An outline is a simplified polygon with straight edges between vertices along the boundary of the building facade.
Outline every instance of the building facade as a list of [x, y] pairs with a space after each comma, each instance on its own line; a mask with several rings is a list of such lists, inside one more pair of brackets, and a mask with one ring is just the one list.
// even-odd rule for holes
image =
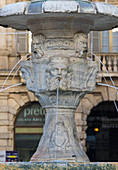
[[[32, 93], [27, 91], [25, 83], [21, 75], [20, 68], [20, 61], [21, 59], [25, 60], [30, 59], [31, 51], [31, 35], [29, 32], [19, 31], [14, 30], [10, 28], [4, 28], [0, 27], [0, 36], [1, 40], [0, 47], [0, 151], [11, 151], [15, 150], [19, 152], [19, 161], [29, 161], [30, 158], [35, 151], [42, 134], [43, 134], [43, 127], [45, 120], [45, 111], [38, 102], [38, 100]], [[117, 139], [116, 134], [118, 131], [118, 125], [117, 104], [118, 98], [117, 93], [117, 89], [111, 88], [107, 86], [101, 86], [96, 83], [96, 89], [91, 93], [86, 95], [82, 100], [76, 111], [76, 117], [75, 115], [77, 129], [80, 136], [81, 142], [89, 157], [91, 161], [118, 161], [117, 156], [118, 158]], [[97, 61], [100, 59], [106, 67], [109, 73], [107, 73], [104, 66], [99, 62], [99, 71], [97, 81], [97, 83], [108, 84], [114, 86], [110, 79], [109, 74], [113, 80], [116, 87], [118, 83], [118, 34], [117, 30], [109, 30], [111, 31], [97, 32], [93, 32], [89, 34], [89, 51], [95, 53], [98, 59], [93, 55], [89, 54], [92, 59]], [[0, 3], [0, 8], [5, 5], [10, 3], [19, 2], [21, 0], [2, 0]], [[117, 1], [111, 0], [107, 2], [114, 5], [118, 5]], [[5, 90], [3, 89], [16, 84], [17, 85]], [[23, 85], [19, 85], [20, 82]]]

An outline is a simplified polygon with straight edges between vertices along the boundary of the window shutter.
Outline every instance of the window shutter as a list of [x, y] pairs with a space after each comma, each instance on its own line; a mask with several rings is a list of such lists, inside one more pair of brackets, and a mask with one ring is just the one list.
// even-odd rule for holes
[[109, 31], [102, 31], [102, 52], [105, 53], [109, 53]]
[[17, 34], [17, 52], [22, 53], [27, 53], [28, 51], [28, 34], [24, 34], [26, 33], [22, 34]]
[[[99, 53], [100, 51], [100, 32], [94, 31], [93, 32], [93, 53]], [[91, 41], [92, 43], [91, 38], [91, 33], [89, 34], [88, 43], [89, 43], [88, 46], [89, 52], [91, 52]]]
[[100, 33], [97, 31], [93, 31], [93, 52], [95, 53], [99, 53], [100, 51]]

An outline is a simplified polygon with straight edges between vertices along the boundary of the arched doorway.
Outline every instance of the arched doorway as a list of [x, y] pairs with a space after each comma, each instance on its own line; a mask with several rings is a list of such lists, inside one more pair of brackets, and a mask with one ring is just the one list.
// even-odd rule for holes
[[[114, 102], [110, 101], [106, 101], [99, 104], [91, 110], [91, 112], [87, 119], [87, 123], [88, 127], [87, 132], [87, 138], [86, 142], [87, 150], [87, 154], [90, 160], [91, 161], [100, 162], [117, 162], [118, 160], [118, 119], [118, 114], [114, 105]], [[118, 106], [118, 101], [117, 104]]]
[[18, 151], [19, 155], [19, 161], [29, 161], [34, 152], [35, 152], [38, 145], [39, 141], [40, 140], [43, 133], [43, 127], [45, 120], [45, 111], [38, 102], [33, 102], [26, 105], [21, 109], [19, 111], [15, 120], [14, 129], [14, 147], [15, 151]]

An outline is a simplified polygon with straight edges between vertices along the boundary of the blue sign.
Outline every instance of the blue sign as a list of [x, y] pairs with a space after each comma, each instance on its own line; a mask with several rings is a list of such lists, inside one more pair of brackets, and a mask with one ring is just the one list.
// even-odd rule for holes
[[6, 162], [18, 162], [18, 152], [16, 151], [6, 151]]

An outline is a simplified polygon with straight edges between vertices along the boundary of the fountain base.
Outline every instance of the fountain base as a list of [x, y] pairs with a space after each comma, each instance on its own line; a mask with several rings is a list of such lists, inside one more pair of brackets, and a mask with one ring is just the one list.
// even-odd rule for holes
[[81, 143], [79, 136], [79, 135], [76, 129], [76, 125], [74, 121], [75, 117], [75, 109], [71, 108], [62, 108], [62, 107], [57, 109], [55, 108], [46, 108], [47, 115], [46, 116], [46, 120], [43, 131], [43, 135], [39, 143], [37, 150], [31, 159], [32, 162], [49, 161], [55, 161], [59, 160], [59, 161], [78, 162], [89, 162], [89, 160], [82, 148]]
[[37, 162], [33, 163], [29, 162], [12, 163], [14, 162], [10, 163], [0, 163], [0, 168], [1, 170], [4, 169], [8, 169], [12, 170], [15, 169], [19, 170], [23, 169], [27, 170], [32, 169], [40, 169], [45, 170], [46, 168], [46, 170], [54, 169], [63, 170], [68, 169], [72, 170], [70, 169], [79, 170], [98, 170], [98, 169], [102, 170], [106, 169], [107, 170], [117, 170], [118, 168], [118, 164], [116, 163], [92, 163], [88, 164], [84, 163], [85, 164], [77, 163], [72, 163], [71, 161], [71, 163], [59, 161], [57, 162], [41, 162], [35, 163]]

